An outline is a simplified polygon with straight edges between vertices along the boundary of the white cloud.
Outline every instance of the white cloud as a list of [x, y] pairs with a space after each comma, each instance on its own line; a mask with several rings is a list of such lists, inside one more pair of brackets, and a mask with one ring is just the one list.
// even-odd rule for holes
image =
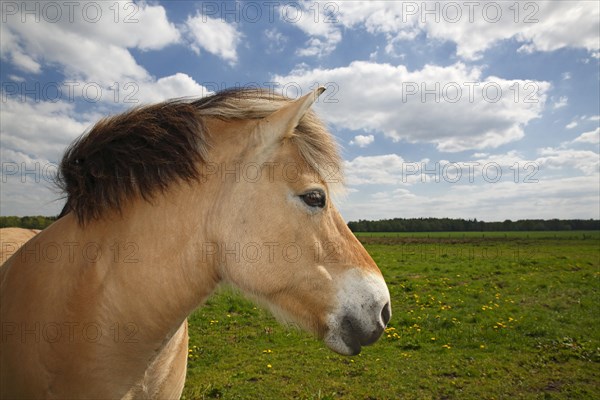
[[386, 45], [384, 49], [386, 54], [391, 57], [401, 59], [403, 59], [407, 56], [403, 53], [399, 53], [397, 50], [397, 45], [400, 40], [397, 38], [389, 38]]
[[578, 125], [577, 121], [573, 121], [571, 122], [565, 126], [567, 130], [568, 129], [572, 129], [574, 128]]
[[553, 105], [553, 109], [557, 109], [562, 108], [568, 105], [568, 97], [564, 96], [562, 96], [555, 100]]
[[[448, 66], [425, 65], [421, 70], [409, 71], [405, 66], [356, 61], [345, 67], [329, 69], [297, 70], [286, 76], [276, 76], [272, 79], [283, 84], [294, 82], [307, 89], [316, 83], [329, 85], [331, 95], [323, 95], [329, 99], [317, 105], [323, 109], [322, 116], [330, 123], [340, 128], [380, 132], [396, 141], [423, 142], [435, 144], [439, 150], [453, 152], [474, 149], [492, 148], [521, 139], [524, 135], [523, 128], [532, 120], [541, 116], [550, 84], [542, 81], [507, 80], [497, 77], [482, 78], [481, 69], [458, 63]], [[515, 87], [520, 88], [520, 96], [516, 95]]]
[[267, 42], [267, 52], [272, 53], [279, 53], [283, 51], [288, 41], [288, 38], [275, 28], [264, 30], [264, 34]]
[[[51, 24], [60, 26], [60, 30], [70, 32], [77, 36], [85, 37], [101, 43], [106, 43], [125, 48], [137, 48], [143, 50], [159, 50], [180, 40], [180, 33], [173, 23], [169, 21], [163, 6], [157, 4], [151, 5], [144, 1], [135, 2], [128, 0], [125, 1], [105, 2], [92, 2], [86, 5], [76, 5], [73, 14], [73, 21], [68, 20], [69, 15], [67, 6], [63, 4], [63, 16], [57, 22]], [[98, 12], [97, 20], [92, 16]]]
[[282, 20], [302, 30], [309, 38], [305, 43], [305, 47], [297, 50], [297, 54], [301, 56], [314, 57], [320, 57], [325, 56], [331, 53], [342, 39], [342, 34], [334, 15], [329, 14], [332, 6], [339, 7], [336, 3], [321, 3], [301, 2], [297, 4], [298, 8], [287, 5], [278, 7]]
[[598, 174], [600, 163], [600, 155], [596, 152], [587, 150], [557, 149], [549, 147], [547, 148], [539, 149], [540, 156], [535, 161], [542, 167], [546, 167], [552, 169], [574, 168], [579, 170], [586, 175]]
[[[481, 175], [482, 169], [493, 163], [501, 168], [503, 173], [509, 180], [517, 177], [516, 181], [522, 181], [522, 178], [528, 176], [532, 179], [537, 179], [541, 177], [543, 171], [547, 169], [555, 171], [554, 177], [564, 177], [574, 174], [567, 169], [575, 169], [586, 175], [597, 174], [600, 163], [600, 155], [596, 152], [585, 150], [585, 151], [566, 148], [562, 147], [558, 148], [547, 147], [538, 149], [539, 157], [531, 159], [525, 158], [520, 152], [513, 150], [500, 154], [492, 154], [469, 161], [476, 164], [473, 169], [475, 175]], [[548, 171], [545, 171], [545, 177], [548, 178]]]
[[[596, 2], [581, 1], [576, 3], [563, 1], [543, 1], [536, 4], [539, 9], [535, 18], [538, 22], [528, 24], [520, 23], [515, 25], [519, 31], [515, 35], [516, 39], [526, 43], [521, 48], [523, 52], [544, 51], [553, 51], [561, 48], [570, 47], [582, 48], [591, 52], [598, 51], [600, 44], [598, 34], [598, 22], [600, 15], [600, 5]], [[511, 6], [506, 4], [507, 8]]]
[[93, 120], [84, 120], [76, 114], [74, 104], [63, 101], [54, 102], [18, 101], [9, 97], [3, 102], [0, 129], [2, 134], [1, 139], [2, 148], [25, 154], [35, 155], [36, 158], [55, 161], [59, 159], [66, 146], [76, 137], [82, 133], [92, 124]]
[[8, 29], [7, 25], [3, 23], [0, 27], [0, 58], [9, 62], [22, 71], [35, 74], [39, 74], [41, 71], [41, 65], [31, 57], [25, 54], [25, 51], [19, 42], [19, 38]]
[[[418, 162], [408, 162], [396, 154], [356, 158], [345, 163], [349, 184], [354, 186], [354, 190], [348, 192], [348, 199], [339, 207], [346, 220], [390, 218], [395, 217], [430, 217], [475, 218], [491, 221], [525, 218], [599, 218], [600, 188], [599, 153], [566, 149], [543, 148], [539, 150], [540, 156], [534, 159], [526, 159], [517, 150], [499, 154], [474, 154], [471, 160], [454, 162], [425, 160]], [[455, 180], [457, 168], [462, 171], [462, 177]], [[502, 179], [493, 179], [499, 170]], [[573, 176], [573, 169], [579, 170], [579, 176]]]
[[44, 102], [27, 99], [20, 102], [8, 96], [3, 102], [0, 123], [0, 156], [2, 160], [2, 189], [0, 193], [1, 215], [54, 215], [59, 212], [63, 201], [56, 201], [60, 197], [53, 183], [53, 179], [57, 170], [57, 165], [65, 149], [70, 142], [90, 127], [99, 116], [77, 115], [74, 104], [63, 101], [51, 102]]
[[[98, 83], [103, 86], [109, 86], [117, 82], [124, 83], [130, 81], [138, 82], [151, 79], [146, 70], [137, 63], [128, 49], [135, 48], [142, 50], [156, 50], [179, 41], [179, 33], [173, 24], [169, 22], [163, 7], [142, 2], [92, 2], [85, 5], [87, 12], [81, 12], [84, 6], [79, 3], [67, 4], [56, 2], [56, 6], [61, 8], [61, 18], [54, 22], [42, 17], [37, 23], [26, 22], [36, 16], [22, 14], [6, 15], [6, 22], [2, 29], [2, 58], [10, 60], [16, 66], [28, 72], [38, 73], [44, 64], [51, 64], [53, 69], [59, 66], [66, 79]], [[77, 10], [69, 9], [78, 6]], [[10, 44], [5, 46], [5, 40]]]
[[20, 76], [10, 74], [8, 77], [11, 81], [16, 82], [20, 82], [18, 83], [25, 82], [25, 78], [24, 78]]
[[139, 92], [136, 96], [140, 103], [151, 103], [163, 101], [168, 99], [184, 97], [203, 97], [212, 93], [209, 89], [195, 82], [193, 78], [183, 73], [177, 73], [173, 75], [161, 78], [156, 81], [147, 82], [139, 86]]
[[515, 150], [511, 150], [505, 153], [495, 154], [488, 154], [484, 153], [480, 154], [474, 154], [474, 160], [470, 160], [469, 162], [473, 162], [477, 164], [477, 166], [484, 166], [488, 164], [493, 163], [497, 164], [506, 169], [516, 164], [516, 163], [523, 164], [527, 162], [531, 162], [531, 160], [527, 160], [523, 158], [522, 154]]
[[13, 51], [11, 55], [12, 57], [12, 61], [17, 67], [26, 72], [37, 74], [41, 72], [41, 65], [32, 58], [24, 53], [20, 49], [16, 51]]
[[598, 144], [600, 143], [600, 127], [597, 127], [594, 131], [590, 131], [582, 133], [581, 135], [576, 138], [573, 142], [585, 143]]
[[516, 182], [508, 180], [495, 183], [471, 184], [456, 184], [446, 185], [434, 183], [412, 186], [411, 189], [390, 187], [383, 191], [378, 191], [373, 194], [365, 190], [350, 193], [344, 203], [340, 205], [340, 210], [346, 220], [375, 219], [398, 217], [428, 217], [477, 219], [489, 221], [502, 221], [506, 219], [527, 219], [538, 218], [542, 219], [559, 218], [600, 218], [598, 182], [600, 175], [594, 174], [586, 176], [547, 178], [542, 177], [535, 183]]
[[297, 53], [299, 56], [314, 57], [322, 57], [327, 55], [335, 49], [335, 45], [338, 41], [332, 40], [312, 37], [305, 44], [306, 47], [298, 50]]
[[194, 17], [189, 16], [185, 24], [191, 43], [192, 48], [198, 55], [202, 49], [227, 61], [232, 65], [237, 62], [237, 47], [241, 40], [242, 34], [237, 29], [235, 25], [228, 23], [222, 19], [214, 18], [199, 13]]
[[60, 194], [54, 184], [54, 180], [57, 169], [57, 164], [42, 158], [31, 157], [24, 153], [4, 148], [0, 148], [0, 157], [2, 161], [2, 189], [0, 193], [0, 215], [57, 215], [64, 202], [60, 198]]
[[374, 141], [374, 135], [358, 135], [354, 137], [355, 138], [348, 143], [351, 145], [356, 145], [362, 148], [366, 147]]
[[[53, 3], [53, 8], [62, 7], [62, 18], [55, 22], [48, 22], [44, 17], [35, 23], [27, 20], [36, 16], [15, 14], [6, 16], [7, 23], [1, 25], [2, 59], [10, 62], [25, 72], [38, 72], [46, 66], [64, 75], [64, 82], [41, 82], [45, 85], [57, 86], [61, 92], [59, 98], [72, 103], [82, 98], [96, 102], [97, 108], [106, 108], [111, 103], [115, 103], [118, 109], [138, 104], [163, 100], [167, 98], [204, 95], [209, 92], [186, 74], [179, 73], [157, 79], [135, 60], [129, 49], [135, 48], [143, 51], [158, 50], [171, 44], [180, 43], [180, 33], [168, 19], [164, 7], [143, 2], [94, 2], [82, 4]], [[26, 53], [30, 60], [18, 56]], [[38, 92], [36, 101], [42, 96]], [[89, 91], [84, 93], [86, 86]]]
[[400, 184], [402, 180], [403, 167], [405, 163], [404, 159], [396, 154], [387, 154], [389, 155], [371, 156], [360, 156], [350, 161], [344, 161], [344, 169], [346, 176], [346, 181], [348, 185], [359, 185], [370, 184], [393, 185]]
[[[562, 1], [510, 2], [487, 1], [483, 2], [451, 2], [429, 1], [418, 2], [360, 1], [336, 2], [335, 15], [339, 25], [349, 28], [361, 27], [371, 34], [384, 34], [389, 44], [399, 40], [412, 40], [420, 33], [424, 33], [431, 39], [454, 42], [457, 46], [457, 55], [467, 60], [473, 60], [481, 58], [483, 52], [503, 40], [514, 40], [522, 45], [519, 51], [523, 52], [544, 51], [553, 51], [561, 48], [570, 47], [586, 49], [595, 57], [600, 47], [598, 35], [598, 21], [600, 17], [600, 7], [597, 2], [587, 1], [576, 2]], [[305, 13], [311, 17], [315, 17], [313, 6], [304, 5]], [[342, 39], [329, 42], [334, 45]], [[336, 27], [332, 26], [328, 30], [335, 31]]]

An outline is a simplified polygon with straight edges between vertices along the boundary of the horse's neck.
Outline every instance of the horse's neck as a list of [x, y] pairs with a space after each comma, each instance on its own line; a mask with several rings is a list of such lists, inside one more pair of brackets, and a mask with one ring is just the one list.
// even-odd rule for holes
[[[170, 202], [158, 200], [153, 206], [141, 200], [123, 212], [123, 217], [113, 216], [79, 226], [73, 213], [67, 214], [22, 247], [0, 270], [0, 285], [3, 302], [2, 317], [12, 330], [7, 337], [11, 351], [3, 352], [4, 359], [25, 360], [20, 367], [22, 371], [40, 376], [40, 383], [30, 390], [73, 388], [72, 392], [104, 394], [117, 393], [130, 387], [146, 375], [155, 360], [163, 365], [169, 359], [169, 346], [176, 347], [174, 343], [186, 343], [182, 337], [171, 341], [189, 313], [209, 295], [216, 285], [217, 279], [211, 266], [197, 253], [204, 236], [195, 228], [202, 225], [203, 216], [190, 210], [186, 199], [171, 197]], [[80, 378], [95, 376], [95, 382]]]
[[99, 313], [98, 318], [123, 330], [123, 335], [134, 335], [133, 339], [156, 349], [173, 335], [191, 311], [204, 301], [215, 288], [218, 278], [214, 272], [214, 267], [201, 258], [201, 244], [206, 240], [197, 227], [203, 224], [202, 216], [185, 209], [185, 202], [170, 200], [166, 196], [159, 198], [153, 205], [141, 200], [135, 202], [123, 212], [121, 217], [117, 216], [92, 223], [83, 231], [87, 242], [96, 242], [104, 254], [94, 268], [98, 269], [90, 278], [98, 289], [98, 306], [94, 309]]

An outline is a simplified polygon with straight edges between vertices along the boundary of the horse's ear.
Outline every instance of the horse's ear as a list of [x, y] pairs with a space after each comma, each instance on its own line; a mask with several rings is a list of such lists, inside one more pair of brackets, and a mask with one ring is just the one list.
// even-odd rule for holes
[[289, 135], [298, 125], [301, 119], [319, 95], [325, 91], [325, 87], [320, 87], [313, 91], [284, 106], [261, 120], [258, 124], [256, 129], [257, 139], [261, 141], [264, 145], [269, 146], [279, 141]]

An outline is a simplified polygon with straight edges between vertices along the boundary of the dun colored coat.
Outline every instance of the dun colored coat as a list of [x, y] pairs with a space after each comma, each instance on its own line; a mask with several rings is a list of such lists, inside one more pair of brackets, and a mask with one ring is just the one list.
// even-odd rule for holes
[[331, 201], [331, 191], [341, 183], [341, 164], [334, 140], [309, 108], [324, 88], [293, 101], [258, 90], [229, 90], [195, 101], [177, 100], [139, 108], [101, 121], [67, 150], [61, 163], [59, 181], [68, 198], [61, 218], [27, 242], [0, 269], [0, 320], [2, 328], [0, 354], [0, 391], [3, 398], [85, 399], [180, 398], [185, 380], [188, 338], [186, 318], [222, 283], [229, 283], [270, 309], [278, 317], [317, 335], [335, 352], [351, 356], [379, 338], [391, 316], [389, 292], [377, 266], [346, 225]]

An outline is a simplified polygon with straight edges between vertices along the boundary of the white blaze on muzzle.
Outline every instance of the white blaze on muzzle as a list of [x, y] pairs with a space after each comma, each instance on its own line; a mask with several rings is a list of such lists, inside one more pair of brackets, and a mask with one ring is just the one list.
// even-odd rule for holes
[[333, 312], [327, 317], [328, 330], [325, 336], [324, 340], [328, 347], [339, 354], [348, 355], [354, 355], [360, 352], [362, 346], [374, 343], [382, 334], [391, 316], [390, 297], [388, 289], [382, 276], [371, 272], [364, 272], [357, 268], [347, 271], [337, 285], [337, 305]]

